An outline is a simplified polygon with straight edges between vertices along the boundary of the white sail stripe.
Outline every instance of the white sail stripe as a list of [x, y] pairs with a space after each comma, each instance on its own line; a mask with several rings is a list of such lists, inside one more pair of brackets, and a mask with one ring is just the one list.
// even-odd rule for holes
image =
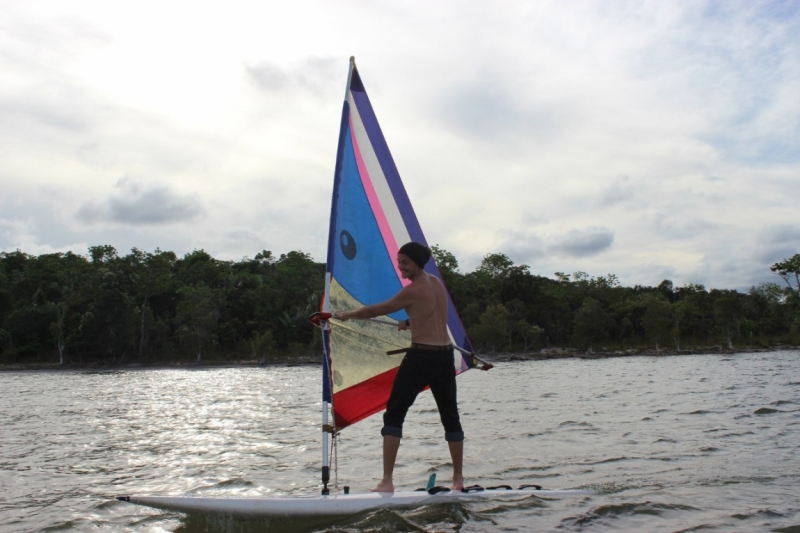
[[370, 141], [351, 94], [349, 100], [354, 134], [370, 179], [385, 216], [398, 247], [411, 240], [410, 236], [377, 157]]

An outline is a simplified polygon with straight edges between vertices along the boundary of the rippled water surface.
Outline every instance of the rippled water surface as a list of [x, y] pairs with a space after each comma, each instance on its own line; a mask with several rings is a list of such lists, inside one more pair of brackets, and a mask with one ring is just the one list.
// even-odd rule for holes
[[[0, 372], [0, 531], [462, 531], [800, 531], [800, 352], [750, 354], [557, 360], [501, 363], [490, 372], [470, 371], [459, 379], [460, 406], [466, 436], [466, 481], [483, 485], [535, 483], [550, 488], [594, 488], [597, 495], [563, 500], [526, 499], [429, 506], [407, 510], [370, 512], [343, 520], [315, 522], [250, 521], [180, 515], [114, 501], [119, 494], [224, 495], [317, 494], [320, 462], [320, 370], [316, 367], [285, 367], [101, 372]], [[422, 487], [433, 472], [444, 485], [450, 474], [449, 457], [431, 394], [423, 393], [409, 415], [394, 481], [399, 490]], [[339, 450], [339, 482], [356, 492], [367, 490], [380, 477], [380, 415], [345, 430]]]

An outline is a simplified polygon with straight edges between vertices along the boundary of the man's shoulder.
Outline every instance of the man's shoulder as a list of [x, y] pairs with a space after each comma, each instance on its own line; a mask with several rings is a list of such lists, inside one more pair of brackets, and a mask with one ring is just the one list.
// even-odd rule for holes
[[429, 283], [438, 284], [442, 284], [438, 277], [432, 274], [423, 271], [421, 276], [414, 280], [404, 288], [408, 288], [410, 290], [419, 290], [423, 285], [427, 285]]

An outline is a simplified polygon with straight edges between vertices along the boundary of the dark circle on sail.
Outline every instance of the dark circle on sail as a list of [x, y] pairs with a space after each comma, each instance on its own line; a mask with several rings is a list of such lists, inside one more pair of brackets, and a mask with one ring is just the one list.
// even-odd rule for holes
[[340, 234], [340, 246], [343, 254], [347, 259], [351, 260], [355, 258], [357, 252], [356, 248], [356, 244], [354, 238], [348, 231], [344, 230]]

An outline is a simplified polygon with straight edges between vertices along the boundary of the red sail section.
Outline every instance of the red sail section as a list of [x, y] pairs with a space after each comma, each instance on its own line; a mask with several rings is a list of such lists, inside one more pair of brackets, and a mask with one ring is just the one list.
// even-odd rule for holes
[[384, 409], [389, 397], [395, 376], [399, 368], [394, 368], [368, 380], [334, 394], [334, 402], [333, 400], [335, 425], [339, 429], [349, 426]]

